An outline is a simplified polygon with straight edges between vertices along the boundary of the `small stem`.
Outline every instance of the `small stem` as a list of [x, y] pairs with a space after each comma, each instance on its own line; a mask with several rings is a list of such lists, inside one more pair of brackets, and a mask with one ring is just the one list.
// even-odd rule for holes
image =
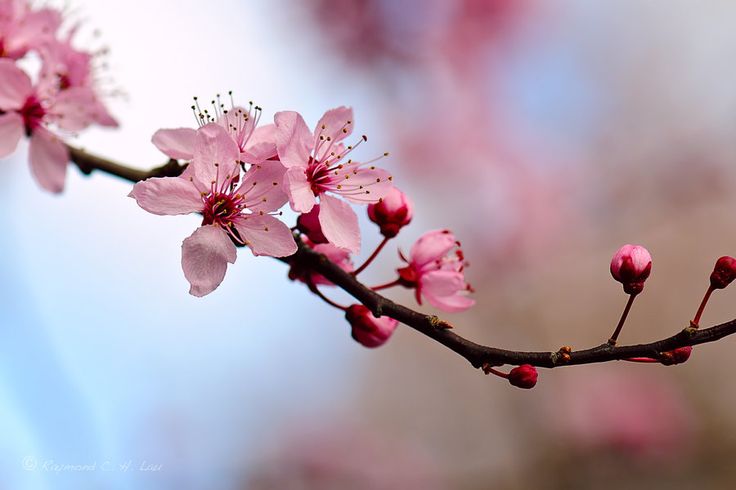
[[360, 267], [357, 268], [352, 274], [356, 276], [368, 267], [388, 242], [391, 238], [385, 237], [384, 238], [373, 252]]
[[629, 298], [621, 317], [615, 330], [613, 334], [608, 341], [608, 345], [615, 346], [619, 335], [625, 322], [631, 308], [634, 300], [637, 294], [632, 294]]
[[396, 280], [380, 285], [372, 287], [370, 288], [374, 291], [377, 291], [385, 289], [396, 286], [401, 284], [401, 281], [398, 277]]
[[317, 287], [310, 278], [307, 279], [307, 283], [309, 290], [322, 299], [323, 301], [332, 306], [343, 311], [347, 311], [348, 308], [333, 301], [324, 295]]
[[497, 370], [492, 367], [488, 367], [484, 368], [484, 372], [486, 372], [486, 374], [493, 374], [499, 377], [507, 379], [509, 378], [509, 375], [500, 371]]
[[696, 314], [694, 318], [691, 323], [696, 328], [698, 328], [701, 317], [712, 293], [714, 290], [713, 286], [709, 286], [698, 309]]
[[632, 358], [624, 359], [625, 361], [639, 363], [659, 363], [661, 362], [657, 360], [652, 358], [646, 357], [634, 357]]

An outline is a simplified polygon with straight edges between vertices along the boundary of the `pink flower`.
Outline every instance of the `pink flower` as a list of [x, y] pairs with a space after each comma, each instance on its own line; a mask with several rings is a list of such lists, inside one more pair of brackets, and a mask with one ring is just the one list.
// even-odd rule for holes
[[370, 348], [374, 348], [383, 345], [391, 336], [398, 325], [398, 321], [387, 316], [375, 317], [366, 306], [358, 304], [352, 304], [346, 311], [346, 318], [350, 324], [352, 337], [358, 342], [364, 346]]
[[421, 297], [424, 296], [434, 307], [450, 312], [457, 312], [466, 310], [474, 305], [475, 301], [467, 296], [467, 292], [473, 292], [471, 287], [464, 279], [464, 269], [466, 265], [460, 244], [449, 230], [434, 230], [426, 233], [417, 240], [411, 250], [409, 260], [401, 256], [404, 261], [408, 262], [408, 266], [398, 270], [401, 284], [410, 288], [415, 288], [415, 293], [418, 304], [422, 304]]
[[195, 141], [189, 166], [180, 177], [152, 178], [136, 184], [130, 194], [143, 209], [157, 215], [174, 215], [198, 213], [203, 216], [202, 225], [182, 243], [182, 269], [191, 286], [190, 294], [202, 297], [217, 288], [224, 278], [228, 263], [234, 263], [236, 259], [236, 244], [249, 246], [254, 255], [289, 256], [297, 250], [293, 235], [287, 226], [269, 213], [276, 212], [288, 199], [280, 187], [285, 169], [277, 162], [265, 162], [251, 167], [241, 180], [240, 149], [222, 125], [206, 124], [195, 132]]
[[[315, 244], [308, 238], [303, 241], [315, 251], [324, 255], [331, 261], [347, 272], [352, 272], [354, 269], [350, 252], [344, 249], [339, 248], [329, 243], [323, 243]], [[297, 262], [291, 264], [289, 272], [289, 278], [293, 280], [298, 280], [306, 283], [308, 279], [315, 285], [334, 285], [333, 283], [320, 274], [313, 272], [309, 269], [302, 268]]]
[[612, 259], [610, 266], [610, 270], [614, 279], [622, 283], [624, 290], [627, 294], [634, 295], [639, 293], [643, 290], [644, 282], [650, 275], [652, 264], [652, 259], [650, 254], [647, 249], [641, 246], [628, 244], [621, 247], [615, 254]]
[[[360, 248], [360, 233], [357, 217], [349, 204], [335, 197], [340, 196], [353, 203], [363, 204], [376, 202], [387, 193], [391, 186], [391, 178], [387, 171], [371, 166], [371, 162], [359, 163], [345, 157], [358, 145], [345, 147], [342, 141], [352, 133], [352, 109], [341, 107], [326, 112], [317, 124], [314, 133], [309, 130], [301, 115], [293, 111], [280, 112], [275, 115], [277, 149], [280, 160], [288, 168], [284, 181], [292, 208], [299, 213], [308, 213], [317, 202], [318, 196], [320, 204], [319, 219], [325, 237], [335, 245], [357, 253]], [[365, 135], [361, 142], [366, 140]]]
[[48, 125], [53, 124], [66, 131], [76, 131], [86, 128], [94, 119], [92, 108], [94, 104], [94, 96], [90, 90], [79, 88], [69, 89], [59, 93], [41, 95], [38, 87], [33, 87], [30, 78], [10, 59], [0, 59], [0, 158], [4, 158], [14, 152], [23, 134], [30, 136], [29, 160], [32, 173], [39, 184], [46, 190], [57, 193], [63, 190], [69, 157], [67, 148], [60, 139], [47, 129]]
[[401, 228], [407, 225], [411, 222], [413, 215], [413, 205], [411, 201], [405, 194], [393, 186], [379, 202], [368, 205], [368, 215], [370, 220], [378, 225], [382, 234], [388, 238], [393, 238], [398, 234]]
[[[55, 40], [42, 45], [39, 49], [43, 63], [40, 74], [41, 81], [40, 85], [53, 94], [71, 89], [77, 89], [89, 91], [90, 95], [91, 105], [88, 109], [94, 122], [102, 126], [111, 127], [117, 127], [118, 123], [110, 114], [100, 98], [99, 91], [96, 86], [92, 64], [95, 55], [75, 49], [72, 45], [71, 40], [77, 29], [72, 29], [63, 40]], [[97, 54], [103, 54], [102, 50]]]
[[53, 40], [54, 36], [62, 21], [60, 12], [51, 8], [44, 8], [33, 11], [26, 0], [0, 0], [0, 58], [20, 59], [30, 50], [35, 49], [44, 44]]

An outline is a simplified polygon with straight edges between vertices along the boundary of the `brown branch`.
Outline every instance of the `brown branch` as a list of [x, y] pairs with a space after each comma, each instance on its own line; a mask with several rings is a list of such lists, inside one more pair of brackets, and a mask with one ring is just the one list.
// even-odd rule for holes
[[[369, 308], [375, 316], [387, 315], [426, 335], [465, 358], [477, 369], [487, 365], [497, 365], [510, 364], [514, 365], [529, 364], [540, 367], [551, 368], [567, 365], [590, 364], [641, 357], [659, 359], [662, 353], [681, 347], [713, 342], [736, 333], [736, 319], [710, 328], [700, 329], [688, 327], [673, 336], [646, 344], [615, 346], [605, 343], [596, 347], [570, 352], [569, 357], [560, 351], [548, 351], [528, 352], [507, 350], [477, 344], [454, 333], [450, 324], [433, 315], [428, 315], [418, 312], [392, 301], [359, 282], [353, 274], [346, 272], [323, 255], [302, 244], [296, 254], [281, 261], [295, 263], [319, 273]], [[137, 170], [88, 153], [70, 146], [71, 159], [86, 175], [97, 170], [134, 182], [151, 177], [179, 176], [185, 167], [172, 160], [163, 166], [147, 171]]]

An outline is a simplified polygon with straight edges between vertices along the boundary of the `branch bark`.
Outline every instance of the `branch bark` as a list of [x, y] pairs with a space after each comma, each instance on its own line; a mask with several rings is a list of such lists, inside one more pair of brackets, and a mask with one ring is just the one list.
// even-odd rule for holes
[[[455, 333], [451, 324], [433, 315], [424, 314], [392, 301], [359, 282], [353, 274], [346, 272], [323, 255], [302, 244], [295, 255], [281, 260], [288, 263], [295, 263], [319, 273], [369, 308], [375, 316], [387, 315], [416, 330], [460, 355], [476, 368], [481, 368], [485, 365], [498, 366], [505, 364], [517, 365], [528, 364], [539, 367], [550, 368], [562, 366], [598, 363], [640, 357], [659, 359], [662, 353], [678, 348], [713, 342], [736, 333], [736, 319], [705, 329], [687, 327], [670, 337], [644, 344], [621, 346], [613, 346], [607, 343], [582, 350], [574, 350], [565, 355], [560, 351], [514, 351], [477, 344]], [[133, 182], [137, 182], [152, 177], [172, 177], [180, 175], [186, 167], [173, 160], [149, 171], [135, 169], [69, 146], [71, 159], [83, 173], [88, 174], [96, 170]]]

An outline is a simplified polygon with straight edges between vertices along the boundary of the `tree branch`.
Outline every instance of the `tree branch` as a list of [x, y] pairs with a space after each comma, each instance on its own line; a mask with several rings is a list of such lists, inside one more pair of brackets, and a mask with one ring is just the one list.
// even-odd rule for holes
[[[292, 256], [281, 260], [288, 263], [295, 263], [319, 273], [369, 308], [375, 316], [387, 315], [422, 333], [462, 356], [477, 369], [486, 365], [497, 366], [505, 364], [517, 365], [526, 364], [548, 368], [563, 366], [597, 363], [641, 357], [659, 359], [663, 353], [677, 348], [712, 342], [736, 333], [736, 319], [706, 329], [685, 328], [671, 337], [644, 344], [621, 346], [612, 346], [607, 343], [583, 350], [571, 351], [567, 356], [560, 351], [546, 351], [528, 352], [507, 350], [477, 344], [454, 333], [451, 324], [433, 315], [426, 315], [396, 303], [374, 291], [357, 280], [355, 276], [345, 271], [322, 254], [316, 252], [304, 244], [300, 244], [298, 251]], [[149, 171], [137, 170], [69, 146], [72, 161], [87, 175], [96, 170], [116, 176], [132, 182], [136, 182], [152, 177], [179, 176], [186, 167], [173, 160]]]

